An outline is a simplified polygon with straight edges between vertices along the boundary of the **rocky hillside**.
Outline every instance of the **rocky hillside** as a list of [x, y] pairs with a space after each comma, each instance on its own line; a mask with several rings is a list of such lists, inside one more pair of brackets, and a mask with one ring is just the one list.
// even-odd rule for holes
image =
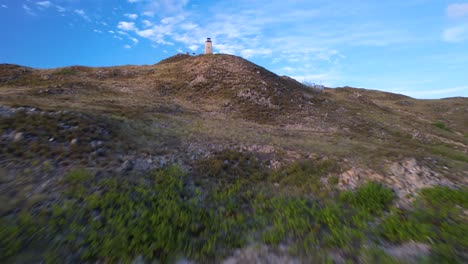
[[[0, 222], [9, 227], [0, 236], [0, 258], [19, 263], [65, 258], [70, 262], [91, 261], [178, 261], [241, 263], [275, 262], [308, 263], [313, 259], [323, 261], [369, 263], [384, 261], [466, 261], [467, 240], [456, 235], [466, 229], [468, 166], [468, 98], [419, 100], [401, 95], [348, 87], [319, 90], [312, 89], [288, 77], [280, 76], [239, 57], [228, 55], [176, 55], [153, 65], [96, 68], [77, 66], [55, 69], [37, 69], [7, 64], [0, 65]], [[56, 241], [63, 246], [42, 248], [40, 241]], [[448, 212], [429, 214], [444, 204], [453, 206]], [[33, 225], [27, 221], [39, 218], [42, 225]], [[142, 230], [151, 230], [156, 236], [146, 236]], [[418, 222], [425, 223], [420, 230], [412, 225]], [[398, 222], [404, 225], [401, 230], [392, 225]], [[171, 208], [177, 208], [183, 215], [176, 214]]]

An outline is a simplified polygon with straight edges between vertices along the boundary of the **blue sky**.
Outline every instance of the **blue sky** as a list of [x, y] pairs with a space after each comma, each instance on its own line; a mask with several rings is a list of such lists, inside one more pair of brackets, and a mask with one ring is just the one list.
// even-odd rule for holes
[[387, 1], [375, 0], [291, 0], [287, 1], [267, 0], [201, 1], [183, 0], [0, 0], [0, 63], [11, 63], [41, 68], [49, 68], [73, 65], [104, 66], [131, 64], [153, 64], [164, 58], [183, 52], [202, 53], [206, 37], [212, 37], [214, 52], [241, 56], [278, 74], [290, 76], [299, 80], [320, 83], [333, 87], [346, 85], [399, 93], [418, 98], [437, 98], [457, 96], [468, 96], [468, 1], [422, 0]]

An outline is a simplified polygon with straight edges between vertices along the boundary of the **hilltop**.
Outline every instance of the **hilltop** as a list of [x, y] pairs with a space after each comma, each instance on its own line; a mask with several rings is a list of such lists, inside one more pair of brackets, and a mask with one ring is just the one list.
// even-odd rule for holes
[[[385, 253], [392, 258], [417, 259], [446, 257], [451, 254], [441, 251], [444, 247], [453, 250], [456, 262], [466, 260], [466, 241], [461, 238], [442, 239], [446, 234], [455, 235], [456, 229], [432, 236], [424, 232], [445, 226], [448, 215], [441, 217], [436, 227], [428, 215], [427, 230], [411, 227], [414, 214], [438, 203], [429, 200], [443, 192], [452, 196], [436, 201], [466, 210], [466, 189], [468, 182], [468, 98], [451, 98], [436, 100], [419, 100], [397, 94], [347, 87], [316, 90], [286, 76], [279, 76], [242, 58], [230, 55], [208, 55], [192, 56], [179, 54], [152, 65], [107, 67], [74, 66], [54, 69], [38, 69], [8, 64], [0, 64], [0, 209], [1, 221], [12, 225], [11, 237], [18, 236], [18, 246], [0, 244], [9, 250], [4, 256], [21, 263], [20, 254], [26, 250], [34, 262], [43, 258], [28, 238], [27, 229], [15, 234], [15, 220], [25, 212], [32, 217], [41, 216], [48, 226], [58, 225], [69, 233], [57, 235], [56, 240], [68, 234], [70, 246], [53, 253], [74, 262], [80, 259], [112, 261], [140, 258], [172, 261], [182, 256], [199, 261], [234, 261], [307, 262], [311, 259], [364, 262], [366, 258]], [[110, 214], [115, 203], [146, 215], [147, 206], [168, 214], [158, 215], [158, 225], [167, 226], [159, 235], [175, 244], [165, 244], [156, 238], [145, 238], [124, 249], [118, 248], [131, 237], [145, 237], [136, 227], [152, 228], [128, 215], [122, 216], [125, 221], [114, 226], [110, 219], [123, 212], [117, 210]], [[104, 219], [100, 225], [113, 227], [97, 233], [119, 234], [105, 243], [86, 231], [75, 232], [64, 224], [51, 224], [50, 215], [80, 225], [91, 219]], [[374, 238], [363, 222], [378, 226], [379, 221], [389, 224], [381, 228], [382, 238]], [[466, 217], [456, 209], [450, 213], [459, 228], [466, 228]], [[391, 224], [405, 215], [409, 229], [398, 233]], [[112, 228], [132, 222], [136, 228], [130, 234]], [[165, 229], [185, 233], [175, 241]], [[282, 247], [309, 245], [296, 249], [295, 255]], [[72, 213], [67, 210], [67, 203], [83, 210]], [[171, 206], [188, 214], [183, 217], [174, 213]], [[154, 196], [173, 205], [164, 208]], [[332, 224], [320, 213], [331, 213]], [[270, 220], [283, 218], [284, 227]], [[147, 251], [146, 243], [153, 243], [155, 249]], [[154, 200], [140, 204], [137, 199], [128, 197]], [[295, 218], [310, 219], [309, 225]], [[201, 214], [203, 210], [213, 210], [210, 215]], [[191, 219], [196, 211], [202, 219]], [[121, 194], [109, 198], [113, 190]], [[407, 252], [416, 247], [414, 256]], [[426, 237], [435, 242], [432, 248]], [[223, 222], [219, 228], [212, 222]], [[84, 230], [95, 224], [84, 224]], [[248, 247], [259, 242], [259, 248]], [[256, 258], [242, 259], [246, 254]], [[381, 204], [366, 204], [368, 200]], [[47, 242], [51, 237], [39, 237]]]

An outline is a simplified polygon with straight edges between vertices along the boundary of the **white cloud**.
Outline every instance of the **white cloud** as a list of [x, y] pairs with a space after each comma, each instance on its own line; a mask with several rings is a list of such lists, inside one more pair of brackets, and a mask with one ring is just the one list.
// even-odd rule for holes
[[22, 6], [26, 13], [30, 15], [36, 15], [33, 11], [28, 5], [24, 4], [22, 5], [24, 6]]
[[135, 3], [139, 1], [140, 0], [128, 0], [129, 3]]
[[55, 6], [58, 12], [62, 13], [66, 11], [66, 9], [64, 7], [57, 5]]
[[332, 84], [340, 78], [336, 75], [331, 73], [320, 73], [318, 74], [309, 74], [297, 75], [289, 76], [292, 78], [300, 82], [307, 82], [321, 84], [327, 86], [332, 86]]
[[0, 6], [3, 8], [8, 8], [8, 6], [3, 4]]
[[179, 16], [171, 17], [166, 17], [162, 19], [161, 18], [161, 23], [164, 24], [176, 24], [184, 20], [185, 18], [184, 16], [180, 15]]
[[126, 44], [125, 46], [124, 44], [124, 48], [129, 49], [131, 48], [131, 45]]
[[86, 15], [85, 11], [81, 9], [76, 9], [78, 10], [74, 10], [75, 13], [81, 16], [85, 16]]
[[155, 14], [155, 12], [151, 11], [146, 11], [141, 14], [144, 16], [153, 17]]
[[50, 1], [42, 1], [35, 3], [39, 6], [46, 8], [50, 7], [52, 4]]
[[255, 48], [257, 49], [245, 49], [240, 52], [240, 53], [243, 57], [248, 58], [252, 57], [256, 55], [269, 55], [273, 52], [272, 51], [271, 49], [259, 48]]
[[138, 18], [138, 15], [136, 14], [127, 14], [129, 13], [123, 15], [129, 18], [129, 19], [134, 20]]
[[190, 45], [189, 48], [190, 50], [195, 51], [200, 47], [197, 45]]
[[115, 34], [115, 32], [111, 30], [109, 30], [108, 33], [113, 34]]
[[101, 34], [99, 33], [102, 33], [102, 31], [97, 29], [94, 29], [93, 32]]
[[468, 40], [468, 25], [460, 25], [462, 26], [458, 26], [445, 29], [442, 36], [444, 41], [449, 42], [462, 42], [466, 40]]
[[132, 41], [133, 41], [134, 44], [138, 44], [139, 42], [139, 40], [135, 38], [131, 37], [128, 38]]
[[145, 27], [150, 27], [154, 24], [148, 20], [143, 20], [142, 22]]
[[84, 19], [88, 21], [90, 21], [90, 18], [87, 16], [85, 11], [81, 9], [76, 9], [75, 8], [74, 13], [80, 16]]
[[148, 15], [149, 16], [154, 16], [157, 10], [157, 12], [163, 14], [173, 14], [182, 12], [184, 7], [186, 6], [189, 1], [190, 0], [146, 0], [141, 2], [145, 2], [145, 10], [144, 14]]
[[121, 29], [122, 30], [128, 31], [132, 31], [136, 30], [135, 24], [134, 22], [130, 22], [120, 21], [118, 24], [117, 28]]
[[196, 29], [199, 27], [198, 25], [191, 22], [187, 22], [189, 23], [185, 23], [180, 25], [181, 29], [189, 31]]
[[467, 16], [468, 16], [468, 3], [458, 3], [456, 4], [452, 4], [447, 7], [447, 14], [449, 17], [456, 18]]

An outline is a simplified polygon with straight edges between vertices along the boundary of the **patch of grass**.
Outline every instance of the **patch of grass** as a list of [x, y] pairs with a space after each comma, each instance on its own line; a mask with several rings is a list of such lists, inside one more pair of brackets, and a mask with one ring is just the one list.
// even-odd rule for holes
[[[55, 229], [65, 233], [66, 243], [73, 249], [80, 249], [82, 260], [99, 260], [114, 262], [121, 261], [128, 262], [138, 255], [142, 255], [147, 259], [158, 259], [165, 262], [181, 253], [186, 256], [196, 259], [208, 259], [222, 256], [226, 251], [245, 245], [246, 232], [252, 224], [244, 205], [249, 198], [248, 193], [241, 192], [241, 185], [237, 183], [213, 190], [206, 195], [193, 186], [187, 185], [186, 174], [177, 167], [171, 166], [151, 174], [152, 182], [139, 183], [126, 180], [105, 179], [97, 183], [97, 187], [78, 196], [74, 195], [69, 196], [70, 200], [55, 208], [52, 217]], [[81, 183], [82, 176], [73, 178], [78, 178]]]
[[225, 150], [215, 154], [212, 158], [198, 161], [195, 165], [195, 169], [197, 174], [220, 183], [233, 183], [239, 180], [255, 183], [266, 179], [268, 173], [265, 168], [261, 163], [254, 155], [230, 150]]
[[322, 196], [326, 195], [327, 191], [320, 179], [326, 176], [330, 173], [338, 171], [338, 165], [333, 161], [329, 160], [315, 161], [306, 160], [302, 161], [298, 161], [283, 167], [277, 171], [273, 172], [270, 177], [270, 181], [279, 183], [281, 186], [292, 187], [297, 191]]
[[431, 259], [438, 263], [461, 263], [463, 258], [464, 253], [468, 247], [468, 240], [466, 236], [468, 229], [468, 224], [463, 215], [463, 210], [466, 210], [468, 203], [468, 189], [452, 189], [445, 187], [436, 187], [428, 189], [423, 189], [420, 193], [419, 198], [415, 201], [413, 210], [395, 210], [387, 217], [384, 220], [379, 227], [380, 233], [384, 238], [392, 242], [402, 242], [412, 240], [433, 244], [433, 252]]
[[[416, 201], [414, 210], [391, 209], [394, 193], [380, 184], [370, 182], [352, 191], [325, 197], [307, 194], [298, 195], [279, 191], [274, 187], [249, 177], [240, 168], [255, 172], [263, 172], [270, 179], [269, 173], [257, 160], [238, 153], [225, 153], [207, 160], [223, 160], [221, 167], [207, 176], [198, 175], [203, 171], [194, 171], [189, 174], [177, 166], [170, 166], [139, 177], [123, 177], [112, 175], [96, 178], [86, 170], [72, 170], [62, 181], [67, 189], [62, 198], [49, 212], [42, 210], [40, 214], [48, 219], [47, 224], [38, 225], [39, 231], [28, 239], [28, 224], [16, 224], [18, 217], [1, 218], [2, 223], [10, 227], [0, 237], [10, 245], [4, 259], [19, 254], [41, 240], [49, 241], [46, 259], [61, 259], [72, 256], [74, 262], [130, 262], [137, 256], [143, 256], [145, 260], [158, 260], [162, 262], [170, 262], [178, 257], [183, 256], [203, 263], [219, 261], [235, 249], [244, 247], [251, 242], [260, 241], [274, 247], [278, 245], [288, 245], [291, 254], [308, 257], [325, 256], [329, 250], [339, 250], [345, 260], [392, 263], [393, 259], [377, 250], [366, 251], [362, 246], [385, 239], [394, 243], [414, 240], [433, 244], [433, 259], [439, 262], [458, 261], [462, 258], [461, 253], [468, 245], [466, 238], [467, 226], [460, 213], [467, 204], [466, 189], [454, 190], [440, 187], [421, 191], [420, 198]], [[330, 165], [309, 164], [284, 168], [290, 175], [324, 172], [329, 171]], [[192, 182], [197, 176], [203, 179], [199, 185]], [[19, 244], [7, 237], [18, 237]]]
[[0, 219], [0, 259], [5, 260], [10, 257], [18, 254], [22, 250], [30, 245], [34, 240], [41, 232], [43, 228], [37, 218], [35, 220], [29, 213], [22, 213], [13, 221], [10, 219]]
[[66, 174], [66, 175], [63, 180], [63, 182], [73, 185], [79, 184], [89, 180], [93, 177], [93, 174], [89, 171], [85, 169], [75, 169]]
[[361, 253], [360, 261], [364, 264], [372, 264], [376, 263], [387, 264], [402, 264], [402, 262], [388, 255], [384, 250], [377, 248], [367, 248]]
[[364, 210], [367, 212], [380, 214], [383, 210], [388, 209], [390, 204], [394, 198], [394, 193], [389, 189], [378, 183], [374, 182], [368, 182], [357, 190], [356, 192], [347, 191], [340, 194], [340, 199], [344, 202], [350, 205]]
[[[6, 159], [14, 158], [16, 160], [25, 162], [36, 167], [45, 160], [41, 169], [45, 172], [53, 171], [54, 167], [47, 159], [53, 159], [58, 161], [58, 165], [65, 160], [88, 160], [88, 156], [93, 153], [100, 153], [101, 156], [116, 148], [116, 144], [111, 145], [104, 143], [116, 138], [116, 130], [118, 129], [105, 120], [97, 119], [77, 113], [50, 112], [34, 112], [18, 111], [9, 117], [0, 117], [0, 134], [7, 134], [14, 135], [21, 132], [20, 140], [16, 141], [10, 139], [0, 141], [0, 157]], [[79, 143], [71, 144], [72, 140]], [[99, 141], [101, 145], [94, 144]], [[112, 133], [107, 129], [113, 129]], [[95, 151], [99, 148], [99, 152]]]
[[335, 186], [338, 185], [339, 181], [339, 176], [335, 175], [331, 176], [328, 180], [328, 182], [331, 186]]
[[63, 68], [55, 71], [53, 74], [54, 75], [72, 75], [76, 74], [76, 71], [72, 68], [66, 67], [68, 68]]
[[468, 162], [468, 156], [464, 153], [451, 148], [444, 145], [432, 145], [430, 149], [433, 154], [435, 154], [450, 158], [451, 159], [464, 162]]
[[432, 124], [432, 125], [440, 129], [451, 132], [451, 131], [448, 127], [447, 125], [442, 122], [439, 121]]
[[[293, 197], [269, 196], [261, 193], [257, 195], [254, 201], [255, 216], [259, 222], [264, 224], [266, 228], [261, 234], [261, 239], [266, 243], [274, 245], [287, 241], [293, 241], [294, 247], [300, 253], [308, 255], [314, 252], [317, 247], [324, 248], [339, 248], [348, 252], [354, 252], [358, 250], [367, 233], [370, 232], [368, 222], [373, 221], [376, 215], [390, 203], [394, 195], [387, 195], [392, 191], [380, 186], [376, 187], [380, 195], [376, 195], [373, 191], [368, 190], [375, 187], [370, 185], [361, 187], [355, 192], [347, 192], [346, 197], [352, 202], [351, 206], [345, 201], [330, 200], [322, 201], [313, 199], [309, 197]], [[371, 206], [360, 199], [369, 198], [373, 199], [377, 197], [379, 206]]]

